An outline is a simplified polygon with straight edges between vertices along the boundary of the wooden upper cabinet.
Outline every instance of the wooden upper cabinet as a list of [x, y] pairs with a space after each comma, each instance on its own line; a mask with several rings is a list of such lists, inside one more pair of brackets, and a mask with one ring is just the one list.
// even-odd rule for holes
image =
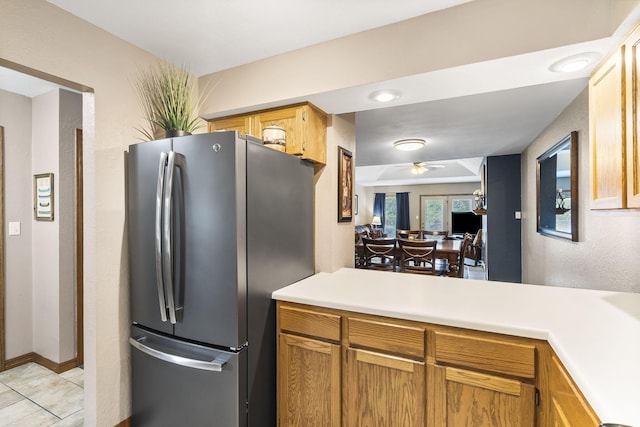
[[591, 209], [614, 209], [626, 207], [625, 164], [625, 74], [624, 46], [604, 62], [592, 76], [589, 83], [590, 144], [591, 168]]
[[626, 161], [627, 207], [632, 208], [640, 208], [640, 150], [639, 146], [640, 120], [640, 53], [639, 49], [640, 43], [640, 28], [636, 28], [632, 33], [627, 40], [624, 46], [624, 52], [626, 56], [626, 100], [627, 122], [626, 149]]
[[209, 132], [220, 131], [231, 131], [236, 130], [243, 134], [252, 134], [251, 130], [252, 128], [252, 121], [251, 117], [245, 116], [238, 116], [240, 117], [235, 117], [216, 119], [208, 122]]
[[590, 147], [591, 167], [591, 209], [599, 209], [640, 208], [640, 149], [639, 145], [640, 121], [640, 62], [640, 25], [596, 69], [592, 75], [589, 84]]
[[279, 126], [286, 130], [286, 152], [314, 162], [318, 164], [326, 164], [326, 113], [309, 103], [302, 103], [289, 106], [275, 108], [226, 117], [211, 119], [209, 123], [209, 130], [237, 130], [262, 139], [262, 130], [268, 126]]

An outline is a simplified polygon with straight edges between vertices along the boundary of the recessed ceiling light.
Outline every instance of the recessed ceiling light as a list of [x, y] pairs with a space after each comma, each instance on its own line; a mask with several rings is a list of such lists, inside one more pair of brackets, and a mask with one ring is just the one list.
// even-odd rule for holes
[[395, 90], [377, 90], [379, 91], [372, 92], [369, 96], [369, 98], [377, 102], [384, 103], [392, 101], [399, 98], [401, 95], [401, 93]]
[[600, 58], [601, 54], [594, 52], [588, 52], [567, 57], [552, 64], [549, 69], [554, 72], [570, 73], [579, 71], [583, 69]]
[[393, 142], [395, 148], [404, 151], [412, 151], [417, 150], [421, 148], [425, 145], [425, 140], [421, 139], [412, 138], [410, 139], [404, 139]]

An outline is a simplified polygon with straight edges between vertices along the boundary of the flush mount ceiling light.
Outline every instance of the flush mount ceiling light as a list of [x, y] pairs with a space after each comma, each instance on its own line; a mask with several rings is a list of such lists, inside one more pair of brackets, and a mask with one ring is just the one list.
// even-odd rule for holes
[[392, 101], [399, 98], [401, 95], [401, 93], [395, 90], [377, 90], [379, 91], [372, 92], [369, 96], [370, 99], [380, 103], [384, 103]]
[[598, 52], [588, 52], [567, 57], [552, 64], [549, 68], [552, 72], [570, 73], [582, 70], [590, 64], [598, 60], [601, 56]]
[[404, 151], [412, 151], [417, 150], [421, 148], [425, 145], [425, 140], [421, 139], [412, 138], [410, 139], [404, 139], [393, 142], [395, 148]]

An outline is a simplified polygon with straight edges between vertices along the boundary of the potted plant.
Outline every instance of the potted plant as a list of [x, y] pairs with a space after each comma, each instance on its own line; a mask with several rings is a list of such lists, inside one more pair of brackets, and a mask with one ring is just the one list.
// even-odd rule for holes
[[201, 127], [200, 118], [194, 113], [201, 103], [202, 97], [196, 100], [195, 96], [196, 86], [196, 80], [187, 69], [168, 63], [158, 63], [157, 65], [141, 70], [135, 82], [135, 86], [148, 128], [137, 128], [147, 140], [157, 139], [159, 132], [164, 131], [166, 137], [171, 137], [187, 135]]

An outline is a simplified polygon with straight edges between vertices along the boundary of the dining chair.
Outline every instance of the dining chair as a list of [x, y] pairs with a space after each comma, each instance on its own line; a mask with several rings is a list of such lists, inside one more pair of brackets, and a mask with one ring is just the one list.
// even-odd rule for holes
[[474, 261], [474, 266], [478, 266], [478, 264], [482, 258], [482, 244], [483, 246], [482, 236], [483, 230], [479, 229], [473, 240], [467, 249], [466, 256]]
[[436, 274], [435, 263], [435, 255], [437, 244], [437, 240], [428, 240], [398, 239], [399, 250], [400, 254], [400, 272], [407, 272], [412, 273], [434, 275]]
[[423, 239], [427, 239], [431, 236], [435, 236], [442, 237], [442, 238], [447, 237], [449, 233], [448, 230], [441, 230], [437, 231], [433, 230], [422, 230], [421, 233]]
[[407, 230], [397, 229], [396, 232], [396, 236], [397, 238], [410, 239], [418, 239], [422, 238], [420, 230]]
[[465, 235], [461, 244], [456, 267], [456, 277], [460, 278], [464, 278], [465, 266], [465, 262], [464, 262], [466, 255], [468, 249], [472, 242], [473, 237], [469, 233], [465, 233]]
[[395, 253], [396, 247], [396, 238], [387, 238], [373, 239], [362, 237], [363, 249], [363, 259], [361, 262], [362, 267], [368, 269], [395, 271], [396, 261], [396, 257]]

